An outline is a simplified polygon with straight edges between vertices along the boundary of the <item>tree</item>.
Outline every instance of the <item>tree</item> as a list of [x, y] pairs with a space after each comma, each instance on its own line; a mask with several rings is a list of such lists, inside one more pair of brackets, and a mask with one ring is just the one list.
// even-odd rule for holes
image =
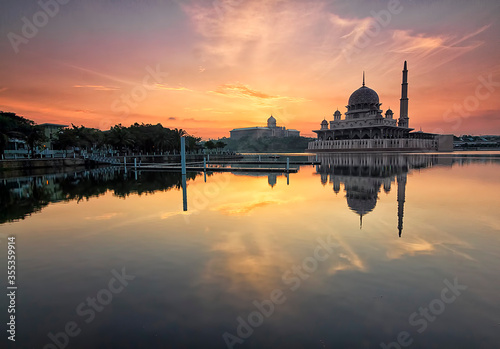
[[106, 136], [106, 142], [116, 148], [120, 150], [128, 150], [135, 143], [133, 138], [129, 130], [125, 127], [120, 124], [113, 126], [107, 133]]
[[26, 143], [31, 154], [33, 157], [35, 148], [41, 145], [41, 144], [47, 140], [47, 138], [45, 135], [44, 131], [41, 126], [35, 125], [31, 126], [26, 135]]
[[188, 136], [186, 138], [186, 146], [187, 150], [192, 151], [196, 150], [200, 148], [200, 145], [198, 144], [201, 140], [201, 138], [200, 137]]
[[227, 144], [222, 141], [218, 141], [215, 143], [215, 147], [218, 149], [223, 149]]
[[213, 149], [217, 148], [216, 147], [213, 141], [209, 140], [210, 141], [206, 141], [204, 145], [205, 147], [206, 148], [210, 150]]
[[0, 154], [3, 154], [8, 144], [9, 138], [16, 138], [21, 139], [26, 141], [28, 136], [33, 131], [32, 128], [35, 124], [34, 121], [30, 120], [11, 112], [0, 112]]

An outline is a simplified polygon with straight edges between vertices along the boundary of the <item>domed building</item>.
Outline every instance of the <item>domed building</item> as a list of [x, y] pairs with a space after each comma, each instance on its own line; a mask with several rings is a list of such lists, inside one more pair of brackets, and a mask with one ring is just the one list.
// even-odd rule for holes
[[255, 126], [257, 127], [237, 128], [230, 131], [230, 139], [239, 139], [247, 137], [256, 139], [262, 137], [276, 137], [280, 138], [287, 137], [300, 137], [300, 131], [292, 129], [285, 129], [287, 127], [277, 126], [277, 120], [271, 115], [267, 120], [267, 127]]
[[319, 130], [313, 130], [318, 136], [316, 141], [309, 143], [308, 151], [335, 151], [358, 150], [374, 150], [378, 151], [385, 150], [424, 150], [432, 151], [436, 150], [453, 151], [453, 135], [440, 135], [421, 132], [410, 132], [414, 129], [409, 127], [408, 104], [408, 77], [407, 62], [404, 63], [400, 104], [400, 115], [398, 120], [394, 119], [393, 111], [389, 109], [383, 114], [379, 97], [376, 91], [366, 86], [364, 73], [361, 87], [354, 91], [349, 97], [344, 119], [340, 110], [335, 111], [332, 121], [323, 120]]

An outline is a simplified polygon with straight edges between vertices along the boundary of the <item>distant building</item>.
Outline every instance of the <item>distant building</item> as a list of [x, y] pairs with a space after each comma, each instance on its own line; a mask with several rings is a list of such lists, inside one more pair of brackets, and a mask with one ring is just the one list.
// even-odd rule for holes
[[40, 126], [44, 129], [44, 133], [47, 138], [47, 141], [42, 145], [48, 149], [52, 150], [52, 146], [53, 142], [56, 138], [56, 134], [62, 129], [66, 127], [68, 127], [68, 125], [55, 124], [49, 123], [40, 124]]
[[453, 135], [443, 135], [420, 132], [410, 132], [414, 130], [409, 127], [408, 104], [408, 75], [407, 64], [405, 60], [403, 69], [399, 119], [395, 119], [391, 108], [382, 114], [381, 105], [378, 94], [372, 89], [365, 86], [365, 78], [363, 72], [363, 82], [361, 87], [352, 93], [348, 101], [347, 109], [344, 120], [341, 113], [338, 109], [333, 115], [334, 119], [329, 122], [325, 119], [321, 123], [320, 129], [312, 131], [318, 134], [317, 140], [309, 143], [308, 151], [348, 151], [352, 150], [373, 151], [389, 150], [402, 151], [414, 150], [423, 151], [453, 151]]
[[256, 139], [262, 137], [275, 137], [279, 138], [290, 137], [300, 137], [300, 131], [292, 129], [287, 129], [284, 127], [280, 127], [276, 125], [276, 119], [271, 115], [267, 121], [267, 127], [259, 127], [237, 128], [230, 131], [230, 139], [240, 139], [246, 137], [252, 138]]

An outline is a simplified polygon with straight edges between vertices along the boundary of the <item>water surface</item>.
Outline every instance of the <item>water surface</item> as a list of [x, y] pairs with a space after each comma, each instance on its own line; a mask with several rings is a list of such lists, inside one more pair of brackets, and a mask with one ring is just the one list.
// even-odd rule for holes
[[[82, 172], [0, 180], [0, 231], [1, 265], [6, 266], [6, 236], [15, 235], [17, 247], [17, 348], [57, 348], [50, 335], [65, 344], [64, 330], [69, 322], [76, 322], [78, 335], [67, 338], [67, 348], [227, 348], [280, 348], [396, 348], [408, 344], [413, 348], [496, 348], [500, 340], [500, 302], [498, 298], [500, 261], [499, 178], [500, 156], [388, 155], [319, 155], [320, 166], [302, 166], [298, 173], [289, 175], [236, 173], [198, 174], [187, 174], [187, 211], [183, 204], [182, 177], [177, 174], [102, 169]], [[124, 273], [131, 276], [121, 284], [111, 280]], [[7, 299], [3, 296], [0, 305], [6, 320]], [[1, 343], [7, 343], [4, 320]], [[6, 280], [6, 267], [2, 267], [2, 280]]]

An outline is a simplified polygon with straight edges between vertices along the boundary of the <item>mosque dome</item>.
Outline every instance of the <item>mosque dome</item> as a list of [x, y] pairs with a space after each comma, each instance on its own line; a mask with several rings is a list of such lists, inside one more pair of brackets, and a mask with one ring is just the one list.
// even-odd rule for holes
[[373, 90], [365, 86], [362, 86], [351, 94], [348, 103], [350, 107], [358, 109], [359, 108], [355, 106], [361, 106], [366, 104], [369, 105], [379, 105], [379, 97], [377, 93]]
[[377, 197], [369, 196], [361, 197], [352, 195], [348, 195], [347, 198], [348, 207], [359, 215], [362, 216], [370, 212], [375, 208], [377, 201]]
[[321, 123], [321, 125], [328, 125], [328, 122], [325, 118]]

